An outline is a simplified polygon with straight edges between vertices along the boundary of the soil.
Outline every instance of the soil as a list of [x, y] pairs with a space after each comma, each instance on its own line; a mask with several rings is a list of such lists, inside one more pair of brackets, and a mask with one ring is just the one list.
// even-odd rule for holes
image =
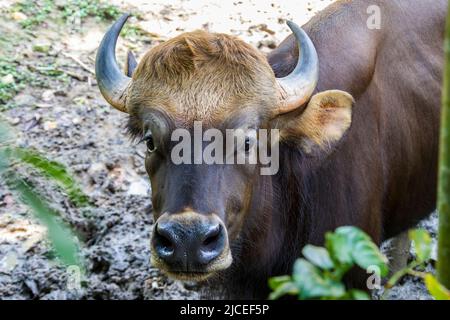
[[[48, 19], [28, 31], [19, 25], [22, 17], [14, 13], [14, 1], [0, 1], [1, 19], [0, 32], [6, 45], [0, 49], [0, 55], [14, 59], [18, 70], [27, 69], [35, 77], [13, 97], [14, 107], [2, 112], [13, 128], [17, 145], [35, 148], [49, 157], [66, 165], [78, 180], [92, 202], [92, 207], [82, 209], [75, 207], [60, 190], [51, 183], [38, 178], [33, 169], [23, 171], [68, 223], [79, 233], [84, 243], [82, 251], [88, 272], [81, 287], [71, 286], [71, 276], [74, 271], [57, 262], [46, 238], [46, 229], [35, 220], [28, 208], [20, 204], [6, 187], [0, 183], [0, 299], [199, 299], [196, 285], [170, 280], [150, 265], [150, 239], [152, 223], [151, 192], [142, 157], [144, 148], [129, 140], [125, 130], [126, 116], [108, 106], [100, 94], [93, 74], [95, 53], [103, 34], [111, 22], [89, 17], [64, 23]], [[303, 24], [318, 10], [329, 4], [331, 0], [290, 2], [279, 5], [268, 1], [247, 0], [231, 2], [214, 0], [208, 1], [156, 0], [150, 1], [112, 1], [121, 11], [134, 13], [129, 25], [134, 26], [125, 39], [121, 39], [118, 48], [118, 60], [123, 62], [127, 49], [132, 49], [138, 57], [151, 47], [181, 32], [198, 29], [235, 34], [267, 53], [290, 33], [284, 22], [288, 19]], [[429, 299], [423, 283], [407, 278], [388, 295], [392, 299]], [[436, 240], [436, 213], [423, 223]], [[62, 72], [51, 76], [40, 67], [53, 66]], [[50, 17], [57, 16], [58, 12], [52, 12]], [[60, 7], [65, 1], [57, 1]]]

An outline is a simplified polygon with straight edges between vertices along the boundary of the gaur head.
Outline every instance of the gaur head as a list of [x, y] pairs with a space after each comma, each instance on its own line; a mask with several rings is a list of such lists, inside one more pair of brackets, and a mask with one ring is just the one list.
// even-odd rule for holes
[[[201, 123], [203, 130], [213, 129], [223, 133], [228, 129], [239, 129], [243, 134], [244, 147], [233, 150], [233, 155], [240, 154], [246, 156], [258, 146], [259, 138], [254, 129], [279, 130], [279, 140], [297, 147], [306, 153], [323, 152], [339, 140], [350, 126], [353, 98], [347, 93], [334, 90], [319, 93], [313, 96], [318, 79], [318, 57], [313, 44], [304, 31], [293, 23], [288, 23], [297, 40], [300, 52], [297, 64], [293, 71], [284, 78], [276, 78], [265, 56], [255, 48], [234, 36], [200, 31], [184, 33], [149, 50], [138, 63], [129, 54], [127, 76], [120, 71], [115, 56], [115, 48], [118, 36], [129, 15], [123, 15], [106, 33], [99, 48], [96, 61], [96, 76], [102, 95], [113, 107], [129, 115], [129, 127], [132, 134], [147, 143], [145, 166], [151, 181], [155, 225], [151, 242], [153, 264], [175, 278], [189, 280], [203, 280], [228, 267], [233, 263], [233, 244], [241, 235], [242, 230], [252, 212], [259, 179], [268, 179], [260, 175], [260, 164], [187, 163], [175, 163], [171, 156], [177, 144], [171, 137], [178, 128], [193, 134], [196, 121]], [[195, 149], [194, 145], [191, 152], [182, 150], [182, 157], [194, 157]], [[209, 146], [205, 143], [201, 143], [200, 152]]]

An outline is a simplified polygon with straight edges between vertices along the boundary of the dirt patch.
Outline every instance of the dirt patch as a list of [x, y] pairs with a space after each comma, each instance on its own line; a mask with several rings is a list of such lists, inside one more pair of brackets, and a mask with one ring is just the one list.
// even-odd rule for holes
[[[63, 213], [63, 219], [76, 229], [84, 241], [83, 252], [88, 272], [81, 288], [71, 286], [73, 272], [57, 262], [45, 238], [45, 228], [38, 224], [26, 207], [19, 204], [5, 187], [0, 183], [0, 299], [198, 299], [196, 285], [174, 282], [150, 266], [150, 236], [152, 224], [149, 183], [143, 166], [143, 146], [136, 145], [127, 138], [125, 129], [126, 117], [108, 106], [99, 93], [93, 74], [95, 51], [105, 30], [111, 22], [92, 17], [63, 20], [59, 18], [64, 1], [55, 1], [57, 5], [43, 21], [29, 29], [21, 27], [24, 18], [15, 7], [18, 1], [0, 1], [2, 21], [0, 28], [0, 56], [6, 58], [17, 72], [5, 80], [16, 82], [18, 88], [3, 113], [15, 130], [17, 143], [22, 146], [33, 147], [69, 167], [93, 202], [92, 208], [78, 209], [55, 187], [38, 179], [34, 179], [45, 197], [50, 200], [58, 211]], [[234, 2], [214, 1], [158, 1], [145, 4], [134, 1], [115, 1], [120, 11], [136, 13], [118, 46], [118, 60], [123, 62], [127, 48], [133, 49], [138, 57], [150, 47], [181, 32], [200, 28], [211, 31], [225, 32], [237, 35], [266, 52], [271, 50], [289, 33], [284, 21], [291, 19], [300, 24], [305, 22], [318, 10], [333, 1], [305, 1], [301, 4], [274, 5], [271, 1], [238, 1]], [[390, 296], [394, 299], [415, 298], [428, 298], [422, 284], [406, 279], [400, 287]], [[436, 215], [425, 222], [435, 238], [436, 228]], [[26, 173], [32, 181], [36, 174], [31, 171]]]

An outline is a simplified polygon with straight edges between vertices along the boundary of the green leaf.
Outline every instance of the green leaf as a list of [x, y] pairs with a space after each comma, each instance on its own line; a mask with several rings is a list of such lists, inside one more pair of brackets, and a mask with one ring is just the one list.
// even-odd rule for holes
[[352, 244], [348, 240], [346, 236], [334, 233], [329, 232], [325, 234], [325, 239], [326, 246], [333, 260], [343, 265], [350, 265], [353, 263], [352, 254]]
[[305, 259], [298, 259], [294, 265], [294, 271], [293, 275], [294, 281], [299, 291], [299, 299], [324, 298], [332, 298], [336, 299], [342, 297], [345, 293], [345, 288], [343, 284], [332, 279], [326, 276], [316, 267]]
[[[54, 162], [51, 162], [25, 149], [10, 147], [12, 141], [7, 140], [12, 130], [5, 122], [0, 119], [0, 181], [4, 183], [12, 190], [16, 193], [20, 201], [29, 206], [34, 214], [47, 228], [48, 236], [56, 254], [62, 262], [68, 265], [76, 265], [83, 269], [83, 267], [79, 253], [79, 243], [77, 238], [63, 222], [58, 217], [57, 213], [50, 209], [49, 205], [42, 199], [32, 186], [27, 183], [18, 173], [14, 165], [21, 164], [24, 162], [34, 164], [49, 175], [52, 179], [56, 180], [68, 188], [74, 188], [74, 182], [65, 170], [58, 170], [64, 167]], [[78, 195], [80, 191], [76, 190], [74, 194]]]
[[27, 149], [14, 147], [15, 148], [7, 148], [11, 154], [10, 157], [14, 159], [19, 159], [23, 162], [37, 169], [54, 181], [67, 192], [70, 199], [74, 204], [80, 207], [88, 205], [88, 198], [81, 190], [72, 176], [68, 172], [64, 165], [54, 161], [51, 161], [39, 153]]
[[415, 229], [409, 231], [409, 237], [413, 244], [414, 249], [417, 257], [418, 262], [421, 263], [425, 262], [429, 260], [431, 256], [432, 246], [432, 240], [429, 234], [426, 230], [422, 229]]
[[353, 256], [356, 264], [360, 267], [366, 270], [371, 266], [377, 266], [380, 270], [380, 274], [383, 278], [388, 275], [388, 268], [387, 259], [382, 254], [377, 246], [373, 242], [369, 241], [360, 241], [355, 243], [354, 247]]
[[333, 268], [334, 266], [333, 261], [332, 261], [328, 252], [325, 248], [311, 245], [307, 245], [303, 248], [302, 253], [306, 259], [316, 266], [321, 268], [325, 270], [329, 270]]
[[361, 290], [353, 289], [348, 291], [349, 296], [354, 300], [370, 300], [370, 296], [365, 292]]
[[34, 212], [37, 218], [47, 227], [48, 237], [57, 255], [61, 261], [67, 265], [76, 265], [82, 268], [82, 264], [80, 259], [78, 242], [76, 236], [71, 232], [69, 228], [60, 221], [57, 216], [48, 206], [25, 181], [14, 175], [10, 174], [8, 178], [8, 185], [18, 193], [20, 200], [31, 208]]
[[426, 274], [425, 277], [425, 283], [428, 290], [433, 297], [437, 300], [450, 300], [450, 291], [447, 289], [441, 284], [438, 281], [434, 276], [430, 274]]
[[287, 275], [284, 276], [272, 277], [268, 280], [269, 287], [274, 290], [276, 289], [287, 282], [291, 282], [291, 277]]
[[298, 295], [298, 290], [295, 284], [295, 283], [288, 281], [290, 282], [285, 282], [278, 286], [274, 291], [270, 293], [269, 298], [271, 300], [275, 300], [285, 295]]
[[326, 236], [327, 244], [332, 250], [332, 257], [341, 263], [349, 264], [347, 265], [355, 264], [364, 269], [366, 269], [371, 266], [377, 266], [380, 270], [380, 275], [384, 277], [388, 274], [388, 270], [387, 259], [380, 251], [378, 247], [374, 244], [369, 236], [361, 230], [352, 226], [343, 226], [345, 227], [340, 227], [332, 234]]

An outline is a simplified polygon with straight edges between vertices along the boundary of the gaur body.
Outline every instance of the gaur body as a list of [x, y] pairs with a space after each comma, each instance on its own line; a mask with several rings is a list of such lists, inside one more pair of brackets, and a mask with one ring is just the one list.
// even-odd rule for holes
[[[378, 243], [412, 226], [435, 209], [441, 77], [443, 65], [443, 38], [447, 0], [372, 0], [369, 5], [378, 5], [381, 13], [381, 29], [368, 29], [367, 0], [338, 1], [316, 16], [301, 29], [290, 23], [293, 34], [267, 57], [235, 37], [198, 31], [183, 34], [150, 50], [135, 67], [132, 57], [129, 61], [131, 79], [121, 74], [114, 57], [115, 42], [127, 17], [122, 17], [107, 33], [99, 49], [96, 66], [97, 77], [102, 94], [114, 107], [130, 114], [129, 127], [132, 134], [147, 141], [149, 148], [145, 164], [151, 180], [155, 222], [152, 244], [152, 256], [154, 264], [177, 279], [206, 281], [227, 298], [266, 298], [268, 293], [267, 278], [290, 273], [294, 262], [305, 244], [322, 245], [325, 233], [343, 225], [352, 225], [362, 228]], [[177, 128], [192, 130], [195, 121], [201, 121], [204, 127], [217, 129], [260, 128], [279, 131], [279, 171], [273, 175], [261, 175], [258, 166], [241, 165], [173, 164], [169, 156], [174, 145], [169, 136]], [[364, 280], [355, 272], [348, 283], [362, 287]]]

